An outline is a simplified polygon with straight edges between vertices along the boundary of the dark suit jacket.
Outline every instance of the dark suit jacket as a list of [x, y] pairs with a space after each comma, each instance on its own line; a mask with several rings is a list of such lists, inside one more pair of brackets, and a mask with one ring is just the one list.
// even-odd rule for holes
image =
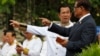
[[66, 56], [75, 56], [76, 53], [78, 53], [82, 52], [82, 48], [86, 48], [84, 47], [88, 45], [93, 42], [94, 42], [94, 41], [96, 37], [95, 38], [96, 34], [96, 26], [95, 22], [92, 17], [91, 15], [90, 15], [86, 17], [80, 22], [82, 23], [78, 22], [72, 27], [70, 28], [64, 28], [57, 25], [53, 23], [51, 27], [51, 28], [48, 29], [48, 30], [59, 34], [63, 36], [69, 36], [69, 41], [67, 45], [66, 46], [67, 50], [68, 50], [66, 54]]

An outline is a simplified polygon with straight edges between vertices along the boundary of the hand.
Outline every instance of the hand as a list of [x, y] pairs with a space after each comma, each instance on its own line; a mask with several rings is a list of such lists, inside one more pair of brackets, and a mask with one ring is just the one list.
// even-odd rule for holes
[[19, 28], [20, 27], [20, 23], [19, 22], [14, 20], [10, 20], [11, 24], [9, 24], [16, 28]]
[[42, 24], [45, 26], [50, 26], [51, 22], [51, 21], [46, 18], [39, 18], [42, 20]]
[[56, 41], [64, 47], [66, 47], [67, 43], [68, 43], [68, 39], [62, 39], [61, 37], [57, 37]]
[[20, 54], [21, 54], [21, 53], [23, 50], [23, 48], [19, 46], [17, 46], [16, 49], [17, 53]]

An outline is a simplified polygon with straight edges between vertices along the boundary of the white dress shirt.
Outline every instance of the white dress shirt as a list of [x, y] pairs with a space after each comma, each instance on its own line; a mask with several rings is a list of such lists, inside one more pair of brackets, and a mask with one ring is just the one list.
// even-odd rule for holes
[[47, 56], [47, 41], [45, 40], [44, 39], [41, 51], [40, 56]]
[[80, 18], [79, 20], [80, 24], [82, 20], [86, 17], [90, 15], [90, 13], [89, 13], [85, 15]]
[[[40, 55], [40, 51], [42, 47], [42, 43], [41, 39], [37, 37], [34, 35], [33, 35], [31, 40], [27, 40], [27, 38], [23, 43], [23, 48], [25, 48], [29, 49], [28, 56], [39, 56]], [[28, 55], [24, 55], [22, 52], [22, 56], [26, 56]]]
[[2, 48], [1, 52], [1, 56], [10, 56], [17, 55], [16, 48], [17, 43], [16, 45], [17, 41], [15, 39], [14, 42], [12, 45], [7, 44], [9, 43], [5, 43], [5, 44]]
[[0, 56], [1, 56], [1, 51], [3, 46], [3, 42], [0, 42]]
[[56, 42], [56, 37], [60, 36], [59, 35], [55, 33], [48, 31], [48, 27], [41, 27], [28, 25], [27, 28], [27, 32], [28, 32], [38, 35], [42, 35], [46, 37], [47, 43], [47, 52], [46, 56], [65, 56], [66, 54], [66, 48], [61, 46], [61, 45]]

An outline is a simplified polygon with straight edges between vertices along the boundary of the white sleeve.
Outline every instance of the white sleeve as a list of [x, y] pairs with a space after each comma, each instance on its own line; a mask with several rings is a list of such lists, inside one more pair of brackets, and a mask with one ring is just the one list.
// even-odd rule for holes
[[50, 25], [48, 28], [51, 28], [53, 23], [52, 21]]
[[33, 34], [45, 36], [47, 37], [48, 36], [54, 38], [58, 37], [59, 35], [53, 32], [48, 31], [48, 27], [41, 27], [37, 26], [27, 25], [27, 32], [33, 33]]
[[58, 36], [58, 34], [48, 31], [48, 27], [41, 27], [37, 26], [27, 25], [27, 32], [28, 32], [38, 35], [47, 36], [45, 37], [50, 36], [54, 38]]
[[28, 55], [31, 56], [39, 56], [40, 54], [40, 53], [42, 46], [42, 41], [39, 39], [37, 39], [36, 42], [36, 44], [32, 46], [34, 47], [31, 49], [29, 49], [29, 51]]
[[48, 30], [47, 31], [48, 27], [41, 27], [35, 26], [27, 25], [27, 32], [33, 33], [33, 34], [45, 36], [47, 34]]

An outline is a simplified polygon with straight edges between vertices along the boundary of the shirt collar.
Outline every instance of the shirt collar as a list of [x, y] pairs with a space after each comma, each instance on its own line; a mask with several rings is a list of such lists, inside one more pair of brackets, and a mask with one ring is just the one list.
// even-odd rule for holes
[[86, 17], [90, 15], [90, 13], [89, 13], [85, 15], [80, 18], [79, 20], [80, 24], [82, 20]]

